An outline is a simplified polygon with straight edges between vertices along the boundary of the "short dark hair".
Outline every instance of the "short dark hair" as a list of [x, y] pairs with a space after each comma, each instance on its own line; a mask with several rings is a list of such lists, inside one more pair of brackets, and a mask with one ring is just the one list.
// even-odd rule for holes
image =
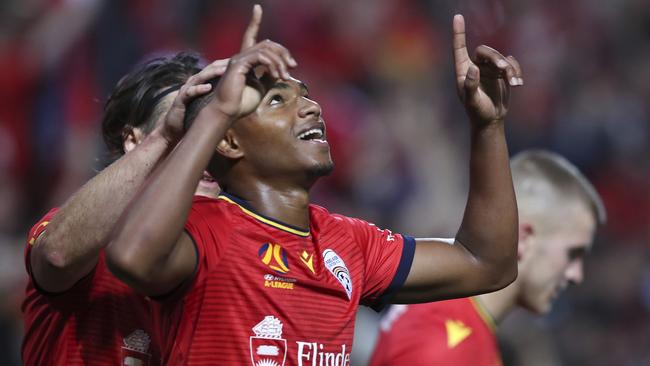
[[211, 84], [212, 88], [207, 94], [202, 95], [195, 98], [188, 104], [186, 108], [186, 112], [184, 118], [184, 129], [187, 131], [191, 126], [195, 120], [201, 110], [211, 102], [214, 98], [216, 93], [217, 85], [221, 77], [218, 76], [205, 82]]
[[191, 52], [181, 52], [171, 57], [157, 57], [142, 64], [119, 81], [106, 102], [102, 124], [102, 134], [110, 155], [114, 160], [124, 154], [123, 145], [123, 137], [127, 126], [141, 128], [145, 133], [149, 133], [155, 126], [157, 120], [163, 111], [162, 108], [157, 108], [164, 93], [169, 92], [168, 88], [179, 87], [185, 83], [188, 78], [201, 70], [201, 60], [198, 54]]

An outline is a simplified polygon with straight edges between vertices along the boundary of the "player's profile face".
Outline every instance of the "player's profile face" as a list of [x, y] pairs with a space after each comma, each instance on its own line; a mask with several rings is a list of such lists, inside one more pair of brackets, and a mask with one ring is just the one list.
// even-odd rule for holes
[[566, 212], [547, 233], [539, 236], [535, 241], [531, 250], [530, 266], [527, 270], [526, 278], [523, 284], [522, 305], [535, 313], [543, 314], [551, 310], [553, 303], [562, 292], [571, 284], [580, 284], [583, 279], [583, 261], [586, 254], [590, 251], [592, 239], [595, 231], [596, 223], [594, 216], [586, 207], [577, 207]]
[[320, 175], [329, 173], [333, 166], [330, 154], [330, 147], [327, 139], [325, 126], [320, 105], [309, 97], [309, 91], [304, 83], [296, 79], [289, 80], [277, 80], [268, 90], [261, 100], [260, 104], [254, 112], [244, 117], [234, 125], [247, 159], [255, 166], [257, 171], [274, 174], [281, 174], [306, 173]]

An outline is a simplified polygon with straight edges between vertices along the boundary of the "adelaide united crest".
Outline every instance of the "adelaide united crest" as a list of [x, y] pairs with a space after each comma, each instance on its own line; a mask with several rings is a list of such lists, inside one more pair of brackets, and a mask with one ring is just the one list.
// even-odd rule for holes
[[250, 337], [250, 345], [251, 361], [253, 366], [284, 366], [286, 360], [287, 346], [286, 339], [281, 338], [283, 325], [278, 318], [268, 315], [259, 323], [251, 329], [256, 335]]

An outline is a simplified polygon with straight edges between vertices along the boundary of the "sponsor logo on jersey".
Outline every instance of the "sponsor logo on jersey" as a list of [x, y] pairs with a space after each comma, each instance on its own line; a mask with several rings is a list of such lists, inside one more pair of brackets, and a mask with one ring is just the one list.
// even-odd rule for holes
[[151, 359], [150, 361], [151, 356], [148, 351], [151, 340], [149, 335], [141, 329], [137, 329], [122, 340], [124, 345], [121, 348], [122, 365], [129, 366], [145, 366], [150, 365]]
[[350, 300], [353, 289], [351, 276], [344, 262], [340, 256], [330, 249], [326, 249], [323, 253], [323, 257], [325, 266], [334, 276], [338, 280], [345, 290], [347, 295]]
[[299, 257], [301, 261], [312, 273], [313, 274], [315, 274], [314, 265], [313, 263], [314, 255], [309, 253], [305, 250], [303, 250]]
[[269, 243], [265, 243], [258, 249], [258, 256], [262, 262], [271, 269], [280, 274], [284, 274], [290, 271], [289, 265], [286, 251], [278, 244]]
[[278, 318], [268, 315], [259, 323], [251, 329], [256, 335], [250, 337], [250, 347], [251, 361], [253, 366], [284, 366], [286, 358], [287, 346], [286, 339], [282, 339], [282, 331], [283, 325]]
[[306, 342], [296, 341], [298, 349], [298, 366], [350, 366], [350, 354], [345, 344], [339, 346], [340, 352], [329, 352], [325, 350], [325, 345], [317, 342]]
[[297, 281], [296, 279], [278, 276], [271, 274], [264, 274], [264, 287], [281, 289], [288, 290], [293, 290]]
[[[287, 354], [287, 343], [286, 339], [282, 338], [283, 328], [283, 324], [277, 317], [270, 315], [266, 315], [263, 320], [251, 329], [256, 334], [250, 337], [250, 347], [251, 361], [253, 366], [284, 366]], [[333, 347], [317, 342], [296, 341], [298, 366], [350, 366], [350, 350], [348, 346], [344, 344]]]

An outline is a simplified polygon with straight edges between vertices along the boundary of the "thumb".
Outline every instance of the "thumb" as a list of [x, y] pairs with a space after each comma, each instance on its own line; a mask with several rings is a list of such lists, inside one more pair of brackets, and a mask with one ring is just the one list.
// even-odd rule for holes
[[478, 67], [471, 63], [467, 71], [466, 76], [464, 83], [464, 88], [466, 92], [466, 96], [469, 98], [473, 96], [477, 92], [479, 84], [480, 78], [480, 72]]

